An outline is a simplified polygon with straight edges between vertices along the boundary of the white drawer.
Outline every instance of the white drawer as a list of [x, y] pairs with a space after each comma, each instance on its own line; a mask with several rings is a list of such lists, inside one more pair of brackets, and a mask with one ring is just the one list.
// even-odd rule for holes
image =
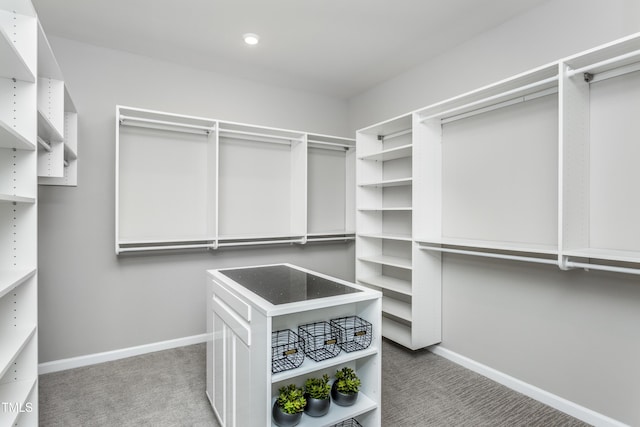
[[230, 307], [237, 312], [238, 315], [248, 322], [252, 321], [251, 320], [251, 306], [245, 302], [235, 295], [230, 291], [223, 285], [213, 280], [213, 288], [214, 298], [216, 297], [223, 301]]
[[249, 325], [236, 314], [238, 313], [222, 301], [214, 294], [213, 301], [213, 312], [220, 317], [227, 326], [231, 328], [236, 335], [248, 346], [250, 347], [251, 343], [251, 337]]

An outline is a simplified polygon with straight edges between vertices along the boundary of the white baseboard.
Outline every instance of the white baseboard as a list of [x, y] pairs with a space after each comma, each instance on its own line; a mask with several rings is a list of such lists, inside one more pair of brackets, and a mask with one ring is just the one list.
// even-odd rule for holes
[[55, 372], [106, 362], [143, 354], [180, 347], [201, 343], [207, 341], [208, 334], [197, 335], [143, 345], [99, 353], [42, 363], [38, 367], [39, 375]]
[[592, 425], [600, 427], [628, 427], [628, 425], [618, 421], [546, 391], [473, 360], [438, 345], [427, 348], [433, 353], [438, 355], [488, 378], [507, 387], [565, 413]]

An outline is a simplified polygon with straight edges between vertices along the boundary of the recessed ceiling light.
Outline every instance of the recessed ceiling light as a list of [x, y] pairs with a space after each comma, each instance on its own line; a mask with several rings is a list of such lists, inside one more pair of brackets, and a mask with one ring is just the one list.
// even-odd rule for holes
[[259, 43], [259, 36], [256, 34], [252, 33], [248, 33], [243, 35], [243, 38], [246, 44], [251, 45], [255, 45]]

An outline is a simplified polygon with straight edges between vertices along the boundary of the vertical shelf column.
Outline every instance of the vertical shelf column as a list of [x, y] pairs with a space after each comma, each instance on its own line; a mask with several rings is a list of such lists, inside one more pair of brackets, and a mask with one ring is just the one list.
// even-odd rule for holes
[[0, 425], [38, 425], [37, 360], [37, 205], [37, 164], [36, 141], [37, 124], [36, 120], [37, 100], [37, 19], [30, 1], [2, 2], [0, 9], [0, 402], [7, 403], [0, 412]]
[[[357, 194], [356, 277], [358, 282], [383, 292], [382, 309], [383, 313], [382, 332], [384, 336], [408, 348], [417, 349], [439, 342], [441, 338], [440, 329], [441, 320], [440, 297], [440, 255], [425, 254], [414, 240], [417, 224], [424, 228], [421, 216], [427, 214], [426, 210], [430, 210], [432, 216], [440, 212], [439, 204], [432, 205], [426, 192], [439, 185], [439, 181], [434, 183], [432, 174], [437, 174], [441, 157], [432, 158], [425, 145], [417, 148], [418, 141], [413, 116], [410, 114], [357, 131], [358, 154], [357, 165]], [[432, 164], [437, 164], [438, 168], [428, 168]]]

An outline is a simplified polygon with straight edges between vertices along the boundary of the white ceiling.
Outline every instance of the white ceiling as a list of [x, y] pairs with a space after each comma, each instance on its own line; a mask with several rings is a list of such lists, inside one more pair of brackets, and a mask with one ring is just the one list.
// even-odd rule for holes
[[[275, 85], [323, 93], [340, 98], [351, 97], [489, 29], [549, 0], [102, 0], [32, 0], [47, 34], [81, 41], [100, 46], [122, 50]], [[252, 47], [244, 45], [241, 35], [248, 32], [258, 33], [261, 38], [260, 45]]]

